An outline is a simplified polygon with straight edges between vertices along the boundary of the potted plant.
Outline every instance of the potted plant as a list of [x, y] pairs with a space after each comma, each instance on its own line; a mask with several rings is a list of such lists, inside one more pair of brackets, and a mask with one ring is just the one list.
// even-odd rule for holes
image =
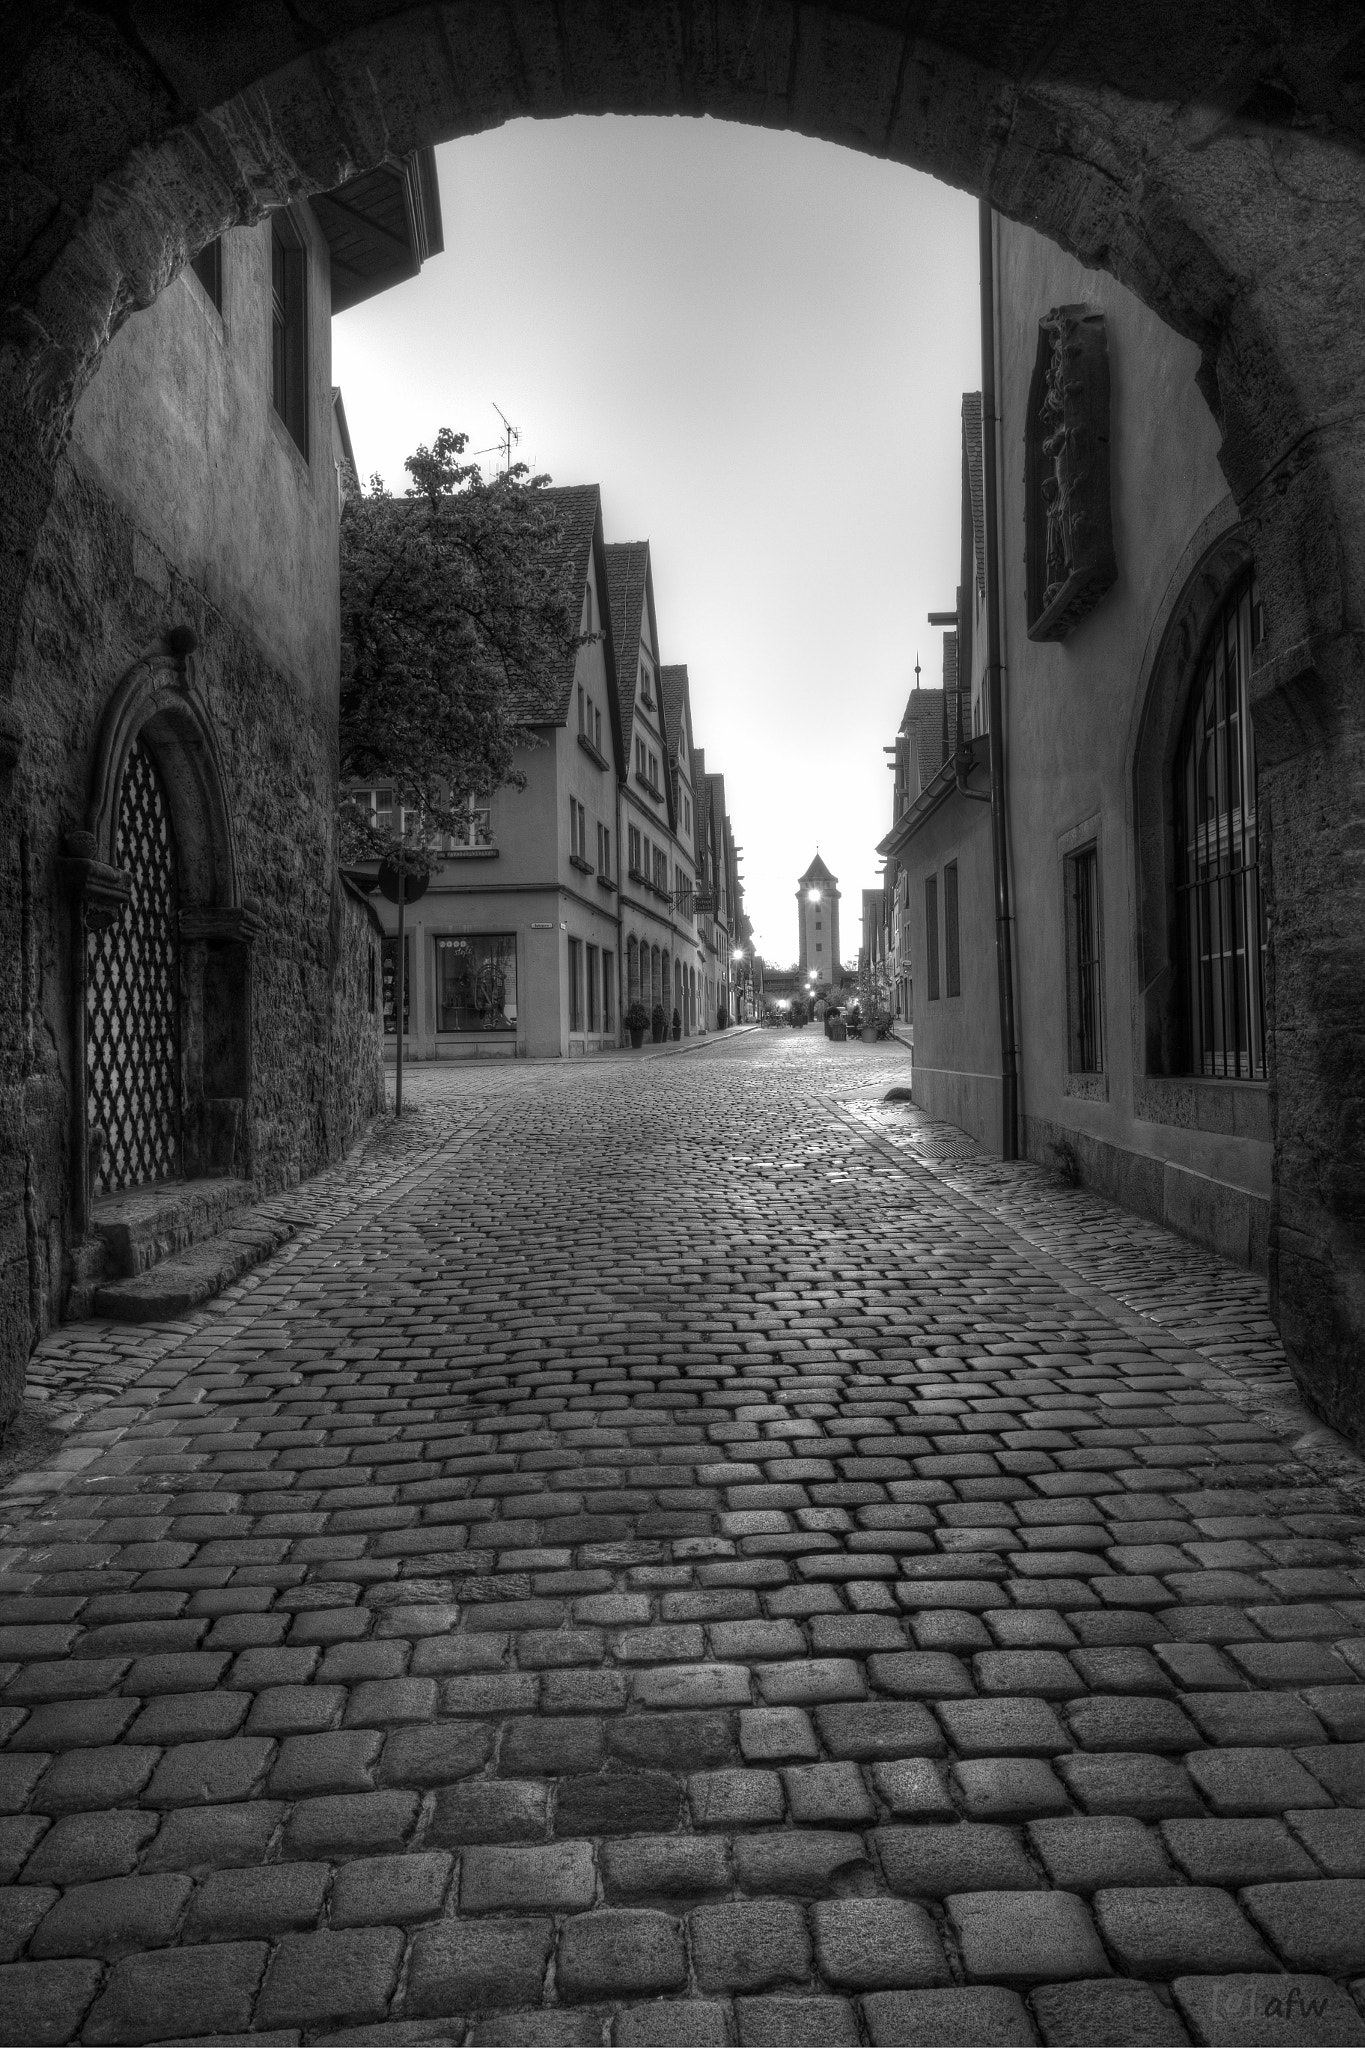
[[676, 1041], [681, 1038], [681, 1020], [679, 1010], [675, 1007], [672, 1012], [671, 1029], [672, 1038]]
[[653, 1043], [659, 1043], [664, 1040], [666, 1033], [666, 1019], [661, 1004], [655, 1004], [650, 1017]]
[[632, 1048], [638, 1050], [641, 1046], [644, 1032], [649, 1024], [649, 1015], [642, 1003], [637, 999], [627, 1009], [624, 1021], [629, 1034]]

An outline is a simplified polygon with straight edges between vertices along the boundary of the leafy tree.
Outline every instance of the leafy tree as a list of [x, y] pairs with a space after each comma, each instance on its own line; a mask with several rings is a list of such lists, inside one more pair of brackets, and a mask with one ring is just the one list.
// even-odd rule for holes
[[[390, 496], [378, 475], [346, 503], [341, 530], [341, 627], [340, 770], [342, 789], [357, 783], [391, 785], [395, 797], [392, 831], [377, 832], [361, 802], [342, 797], [341, 857], [367, 861], [399, 850], [415, 869], [430, 865], [426, 850], [437, 835], [462, 831], [470, 795], [525, 784], [514, 751], [535, 738], [518, 715], [550, 691], [578, 643], [581, 595], [564, 554], [559, 516], [544, 491], [549, 480], [518, 464], [490, 482], [464, 455], [468, 436], [445, 428], [404, 462], [412, 481], [403, 497]], [[400, 838], [400, 805], [410, 816]]]

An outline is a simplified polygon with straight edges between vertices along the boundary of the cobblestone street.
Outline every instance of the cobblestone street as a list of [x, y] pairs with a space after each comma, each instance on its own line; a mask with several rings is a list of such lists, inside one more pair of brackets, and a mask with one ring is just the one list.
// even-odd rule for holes
[[42, 1347], [31, 1381], [63, 1447], [7, 1486], [0, 1566], [0, 2040], [17, 2044], [173, 2040], [680, 2043], [1365, 2043], [1365, 1467], [1298, 1405], [1264, 1309], [1265, 1285], [1035, 1166], [1003, 1166], [886, 1093], [911, 1078], [902, 1047], [829, 1044], [817, 1030], [744, 1033], [668, 1056], [411, 1071], [411, 1120], [376, 1131], [342, 1169], [288, 1198], [295, 1241], [201, 1312], [174, 1326], [69, 1325]]

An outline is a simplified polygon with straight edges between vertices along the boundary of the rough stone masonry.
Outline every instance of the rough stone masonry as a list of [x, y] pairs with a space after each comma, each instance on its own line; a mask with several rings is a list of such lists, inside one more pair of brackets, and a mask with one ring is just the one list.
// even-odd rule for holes
[[7, 1488], [0, 1618], [0, 2041], [109, 2043], [166, 2040], [682, 2043], [1365, 2042], [1365, 1468], [1299, 1407], [1253, 1279], [1033, 1167], [1000, 1167], [883, 1093], [906, 1073], [900, 1048], [834, 1046], [814, 1033], [752, 1032], [700, 1050], [559, 1066], [423, 1071], [412, 1079], [417, 1112], [297, 1198], [312, 1209], [291, 1248], [185, 1323], [150, 1333], [87, 1323], [47, 1339], [32, 1378], [67, 1447]]

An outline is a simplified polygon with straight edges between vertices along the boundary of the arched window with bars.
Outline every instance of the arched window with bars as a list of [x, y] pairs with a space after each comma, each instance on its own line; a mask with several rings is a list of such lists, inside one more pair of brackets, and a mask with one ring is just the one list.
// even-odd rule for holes
[[1209, 1078], [1266, 1079], [1265, 982], [1266, 924], [1260, 876], [1255, 757], [1248, 692], [1252, 653], [1263, 634], [1261, 600], [1253, 571], [1246, 570], [1228, 592], [1212, 622], [1195, 669], [1175, 762], [1176, 888], [1187, 1071]]

